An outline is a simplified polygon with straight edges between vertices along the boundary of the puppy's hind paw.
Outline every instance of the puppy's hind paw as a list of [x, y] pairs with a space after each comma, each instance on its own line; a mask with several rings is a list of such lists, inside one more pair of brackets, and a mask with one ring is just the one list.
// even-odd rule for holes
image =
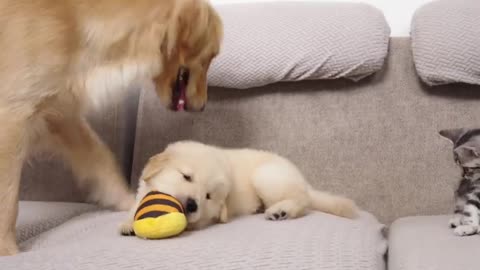
[[277, 221], [296, 218], [303, 215], [305, 209], [299, 205], [301, 205], [301, 204], [297, 202], [290, 200], [285, 200], [277, 203], [268, 208], [265, 212], [265, 218], [269, 220], [272, 220]]
[[265, 218], [269, 220], [275, 221], [284, 220], [289, 218], [286, 211], [284, 211], [280, 210], [275, 212], [269, 211], [265, 212]]

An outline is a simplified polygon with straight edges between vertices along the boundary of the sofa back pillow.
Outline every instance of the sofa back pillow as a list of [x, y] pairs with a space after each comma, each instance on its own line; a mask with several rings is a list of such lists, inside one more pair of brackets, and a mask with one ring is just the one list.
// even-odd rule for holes
[[455, 1], [447, 0], [441, 0], [432, 2], [420, 8], [416, 11], [412, 21], [411, 35], [412, 37], [412, 48], [416, 70], [422, 81], [429, 85], [439, 85], [451, 83], [459, 83], [480, 84], [480, 0], [459, 0]]
[[230, 88], [252, 88], [282, 81], [291, 81], [346, 78], [353, 80], [359, 80], [381, 69], [388, 50], [390, 29], [382, 13], [374, 7], [359, 3], [254, 3], [219, 5], [217, 9], [224, 23], [224, 39], [221, 54], [213, 61], [209, 74], [209, 85]]

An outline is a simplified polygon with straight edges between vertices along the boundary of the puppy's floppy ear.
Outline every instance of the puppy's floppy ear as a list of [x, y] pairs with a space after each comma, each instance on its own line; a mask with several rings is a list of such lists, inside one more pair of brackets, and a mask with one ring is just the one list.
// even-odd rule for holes
[[221, 208], [219, 219], [220, 222], [223, 223], [227, 223], [228, 221], [228, 210], [226, 206], [226, 203], [224, 203]]
[[147, 164], [143, 170], [141, 175], [141, 179], [146, 182], [165, 168], [167, 163], [169, 160], [169, 156], [166, 152], [162, 152], [162, 153], [156, 155], [152, 157], [148, 160]]
[[439, 133], [441, 136], [447, 139], [453, 143], [454, 145], [458, 140], [467, 130], [463, 128], [459, 128], [457, 129], [449, 129], [441, 130]]

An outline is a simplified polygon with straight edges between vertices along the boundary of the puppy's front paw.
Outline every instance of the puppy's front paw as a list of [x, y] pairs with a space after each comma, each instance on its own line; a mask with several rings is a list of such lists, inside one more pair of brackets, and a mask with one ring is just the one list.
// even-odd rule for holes
[[121, 235], [126, 236], [134, 236], [135, 234], [134, 230], [133, 229], [133, 223], [131, 221], [127, 221], [123, 223], [119, 226], [119, 231]]
[[476, 234], [479, 232], [479, 228], [478, 226], [466, 225], [458, 225], [454, 230], [454, 234], [458, 236], [467, 236]]

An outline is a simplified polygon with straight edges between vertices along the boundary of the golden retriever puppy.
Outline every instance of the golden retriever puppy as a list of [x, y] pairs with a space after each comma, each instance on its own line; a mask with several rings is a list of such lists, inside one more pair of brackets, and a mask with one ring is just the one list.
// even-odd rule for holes
[[354, 202], [349, 199], [319, 191], [311, 187], [294, 164], [284, 158], [272, 153], [248, 149], [225, 149], [190, 141], [182, 141], [170, 145], [161, 153], [150, 158], [141, 175], [137, 196], [136, 206], [131, 209], [128, 219], [120, 228], [121, 234], [128, 235], [133, 233], [133, 216], [139, 203], [148, 192], [155, 190], [167, 193], [179, 199], [185, 207], [186, 211], [189, 229], [198, 229], [219, 222], [226, 222], [233, 217], [264, 212], [267, 219], [272, 220], [292, 219], [305, 215], [308, 210], [316, 210], [347, 218], [353, 218], [357, 216], [357, 208]]
[[206, 74], [212, 59], [218, 54], [222, 35], [222, 26], [218, 15], [206, 0], [0, 0], [0, 120], [2, 128], [0, 135], [0, 203], [3, 207], [0, 213], [0, 256], [17, 253], [15, 238], [15, 222], [17, 214], [20, 176], [22, 165], [29, 154], [40, 145], [45, 149], [54, 150], [70, 163], [79, 180], [79, 184], [91, 190], [91, 199], [103, 206], [119, 209], [129, 209], [134, 202], [134, 196], [130, 193], [111, 152], [99, 139], [83, 118], [88, 109], [122, 96], [122, 89], [148, 87], [155, 88], [163, 103], [175, 110], [202, 110], [207, 100]]

